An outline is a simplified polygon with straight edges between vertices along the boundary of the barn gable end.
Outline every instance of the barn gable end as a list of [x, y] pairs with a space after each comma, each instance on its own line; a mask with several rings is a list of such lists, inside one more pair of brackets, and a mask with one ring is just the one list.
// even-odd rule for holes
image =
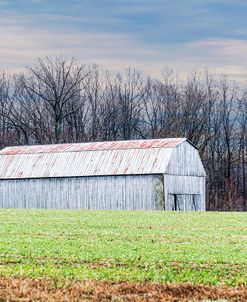
[[196, 147], [187, 140], [186, 140], [174, 148], [165, 172], [164, 174], [176, 175], [199, 176], [205, 177], [206, 173], [199, 155], [199, 153]]
[[189, 211], [196, 210], [205, 211], [205, 181], [206, 173], [201, 160], [197, 149], [190, 141], [186, 140], [174, 148], [164, 176], [164, 188], [165, 210], [184, 210]]

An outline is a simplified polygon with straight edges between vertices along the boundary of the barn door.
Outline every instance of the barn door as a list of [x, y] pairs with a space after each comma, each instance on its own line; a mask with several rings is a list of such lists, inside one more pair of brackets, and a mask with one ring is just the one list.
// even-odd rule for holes
[[200, 200], [201, 197], [200, 194], [189, 194], [185, 196], [186, 200], [185, 198], [185, 210], [188, 211], [195, 211], [199, 210]]
[[170, 198], [171, 206], [172, 211], [184, 211], [184, 206], [183, 195], [179, 194], [170, 194]]
[[199, 194], [169, 194], [169, 199], [170, 207], [172, 211], [195, 211], [199, 210], [200, 196]]

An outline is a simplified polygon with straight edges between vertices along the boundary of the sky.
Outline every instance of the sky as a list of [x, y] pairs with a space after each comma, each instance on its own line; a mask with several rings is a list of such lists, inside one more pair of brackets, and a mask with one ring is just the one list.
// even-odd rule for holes
[[195, 70], [202, 70], [206, 68], [212, 73], [227, 74], [234, 80], [247, 82], [247, 0], [58, 0], [0, 0], [0, 71], [4, 70], [12, 72], [22, 71], [39, 57], [49, 56], [53, 57], [62, 55], [68, 57], [75, 57], [83, 63], [90, 64], [96, 63], [112, 71], [119, 71], [132, 66], [147, 74], [158, 76], [165, 67], [182, 74]]

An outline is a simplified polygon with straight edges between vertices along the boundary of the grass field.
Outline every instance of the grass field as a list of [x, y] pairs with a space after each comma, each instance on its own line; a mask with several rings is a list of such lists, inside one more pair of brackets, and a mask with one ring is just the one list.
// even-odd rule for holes
[[1, 277], [49, 278], [57, 285], [69, 280], [135, 281], [140, 282], [147, 281], [167, 283], [182, 283], [236, 286], [242, 284], [247, 284], [247, 213], [185, 213], [163, 212], [79, 211], [45, 210], [0, 210], [0, 273]]

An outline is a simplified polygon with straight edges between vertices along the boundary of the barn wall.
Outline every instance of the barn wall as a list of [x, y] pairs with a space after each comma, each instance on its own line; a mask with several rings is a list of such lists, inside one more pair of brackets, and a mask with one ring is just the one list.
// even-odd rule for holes
[[5, 208], [45, 208], [68, 209], [106, 209], [139, 210], [148, 210], [163, 209], [163, 175], [140, 175], [138, 176], [113, 176], [91, 177], [59, 178], [24, 179], [0, 180], [0, 207]]
[[187, 141], [185, 141], [179, 145], [175, 148], [174, 149], [170, 159], [169, 163], [165, 172], [165, 174], [176, 175], [200, 176], [206, 176], [205, 170], [202, 163], [198, 150]]
[[174, 202], [174, 195], [176, 195], [177, 202], [179, 210], [190, 211], [198, 210], [203, 212], [205, 209], [205, 178], [206, 174], [201, 160], [199, 154], [198, 150], [187, 141], [185, 141], [179, 145], [174, 149], [172, 154], [164, 176], [164, 180], [165, 210], [173, 210]]
[[193, 197], [196, 202], [196, 210], [201, 211], [205, 211], [205, 177], [190, 176], [172, 175], [164, 175], [164, 186], [165, 206], [165, 210], [172, 210], [173, 203], [172, 202], [172, 195], [175, 194], [179, 195], [179, 200], [184, 206], [183, 210], [188, 211], [192, 210], [191, 207], [191, 200]]

